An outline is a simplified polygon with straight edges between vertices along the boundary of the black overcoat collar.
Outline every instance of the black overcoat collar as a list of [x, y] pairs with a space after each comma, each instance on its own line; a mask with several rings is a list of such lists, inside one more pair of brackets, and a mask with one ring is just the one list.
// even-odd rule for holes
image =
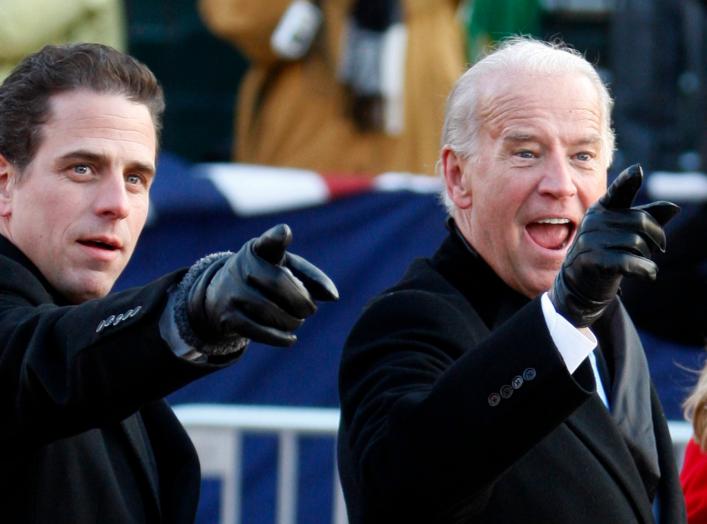
[[[49, 301], [57, 305], [69, 305], [69, 302], [58, 292], [52, 286], [33, 262], [16, 246], [12, 242], [2, 235], [0, 235], [0, 255], [4, 256], [20, 265], [31, 273], [36, 279], [48, 296]], [[17, 282], [18, 286], [24, 287], [28, 283], [23, 279]]]
[[447, 224], [450, 233], [432, 259], [432, 265], [457, 289], [467, 298], [478, 313], [489, 330], [493, 330], [515, 313], [523, 306], [528, 303], [529, 299], [511, 288], [498, 276], [478, 253], [466, 240], [458, 229], [453, 219], [448, 219]]

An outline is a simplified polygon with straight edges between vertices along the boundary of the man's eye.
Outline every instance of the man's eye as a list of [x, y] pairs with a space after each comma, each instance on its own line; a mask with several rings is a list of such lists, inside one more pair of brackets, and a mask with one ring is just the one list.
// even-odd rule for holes
[[73, 172], [80, 175], [85, 175], [90, 174], [90, 168], [88, 165], [80, 164], [72, 167]]
[[516, 152], [516, 155], [522, 158], [527, 159], [531, 159], [535, 158], [535, 154], [532, 151], [528, 150], [523, 150]]
[[126, 178], [127, 183], [133, 185], [138, 185], [142, 184], [143, 180], [142, 176], [137, 175], [133, 174], [132, 175], [128, 175]]
[[587, 152], [580, 152], [575, 155], [577, 159], [584, 162], [585, 161], [590, 161], [593, 157], [593, 155]]

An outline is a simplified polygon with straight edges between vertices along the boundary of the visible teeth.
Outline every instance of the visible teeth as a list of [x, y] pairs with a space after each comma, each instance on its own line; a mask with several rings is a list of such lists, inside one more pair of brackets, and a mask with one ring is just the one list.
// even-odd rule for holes
[[538, 220], [537, 223], [546, 224], [566, 224], [570, 222], [570, 220], [566, 218], [543, 218], [545, 219]]

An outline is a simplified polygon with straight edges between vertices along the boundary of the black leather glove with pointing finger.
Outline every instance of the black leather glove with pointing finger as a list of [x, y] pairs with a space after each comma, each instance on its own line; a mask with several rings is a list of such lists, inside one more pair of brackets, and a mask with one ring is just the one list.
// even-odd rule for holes
[[665, 251], [666, 241], [663, 226], [679, 211], [679, 207], [672, 203], [663, 201], [632, 207], [635, 197], [642, 182], [643, 175], [639, 165], [634, 165], [621, 172], [597, 203], [589, 208], [550, 291], [549, 296], [556, 310], [578, 328], [589, 326], [598, 319], [617, 294], [623, 276], [636, 276], [652, 280], [656, 278], [658, 268], [651, 259], [655, 250]]
[[303, 258], [286, 251], [292, 237], [291, 230], [287, 225], [281, 224], [250, 240], [237, 253], [218, 259], [206, 268], [191, 286], [187, 296], [187, 316], [192, 329], [201, 340], [212, 346], [236, 337], [244, 337], [251, 340], [277, 346], [291, 346], [297, 339], [294, 332], [317, 308], [315, 300], [338, 300], [338, 293], [334, 284], [323, 272]]

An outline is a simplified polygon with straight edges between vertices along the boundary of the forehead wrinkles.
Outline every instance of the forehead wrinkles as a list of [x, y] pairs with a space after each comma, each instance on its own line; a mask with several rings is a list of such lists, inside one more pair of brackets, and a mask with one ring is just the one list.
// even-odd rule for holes
[[527, 82], [510, 89], [501, 89], [500, 93], [493, 95], [487, 92], [481, 100], [479, 115], [481, 125], [495, 137], [512, 125], [530, 125], [557, 126], [557, 131], [567, 125], [580, 124], [588, 130], [599, 134], [602, 130], [601, 109], [597, 95], [592, 88], [579, 90], [576, 84], [566, 85], [559, 90], [545, 80], [538, 83]]

